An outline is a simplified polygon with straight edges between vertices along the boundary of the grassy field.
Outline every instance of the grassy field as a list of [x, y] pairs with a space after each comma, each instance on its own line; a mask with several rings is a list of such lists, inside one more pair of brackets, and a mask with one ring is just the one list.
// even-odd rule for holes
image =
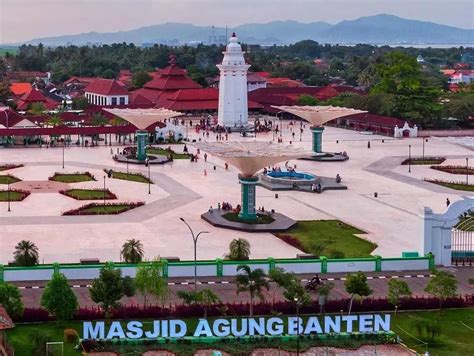
[[293, 227], [280, 235], [290, 235], [297, 239], [305, 251], [317, 255], [322, 255], [328, 257], [336, 257], [336, 252], [342, 252], [346, 258], [355, 257], [370, 257], [370, 253], [377, 247], [375, 243], [359, 238], [353, 234], [363, 234], [364, 232], [356, 228], [336, 220], [317, 220], [315, 221], [300, 221]]
[[8, 200], [13, 201], [19, 201], [23, 200], [23, 194], [19, 192], [14, 191], [10, 191], [10, 195], [9, 193], [8, 195], [8, 191], [0, 191], [0, 202], [7, 202]]
[[15, 54], [18, 52], [18, 47], [0, 47], [0, 57], [2, 57], [6, 55], [6, 53]]
[[[426, 348], [432, 356], [452, 356], [471, 355], [474, 348], [474, 341], [472, 328], [474, 324], [474, 309], [464, 309], [462, 310], [454, 310], [400, 313], [396, 316], [392, 316], [391, 329], [401, 337], [402, 342], [421, 353], [425, 353]], [[17, 325], [13, 330], [7, 331], [7, 337], [10, 343], [15, 349], [15, 354], [24, 356], [35, 355], [34, 348], [34, 341], [38, 335], [47, 336], [47, 341], [64, 341], [63, 330], [69, 328], [75, 329], [82, 336], [82, 322], [53, 323]], [[417, 325], [437, 320], [441, 326], [439, 335], [432, 340], [418, 331]], [[229, 352], [247, 352], [260, 345], [241, 344], [237, 345], [223, 344], [224, 348], [230, 348]], [[74, 344], [64, 344], [64, 356], [80, 355], [80, 351], [74, 350]], [[272, 346], [291, 350], [295, 350], [294, 342], [282, 343], [278, 341], [273, 341]], [[191, 331], [196, 325], [196, 319], [186, 321]], [[186, 345], [181, 345], [180, 354], [187, 354]], [[301, 349], [311, 346], [305, 341], [301, 341]], [[136, 346], [122, 351], [138, 351]], [[173, 348], [175, 344], [166, 344], [167, 347]], [[358, 347], [354, 343], [346, 346]], [[220, 348], [215, 343], [214, 348]], [[187, 347], [195, 347], [191, 345]], [[203, 348], [207, 348], [204, 344]]]
[[154, 182], [149, 181], [149, 179], [143, 175], [138, 173], [132, 173], [118, 172], [114, 171], [112, 175], [112, 178], [136, 182], [145, 183]]
[[55, 181], [57, 181], [65, 183], [75, 183], [96, 180], [90, 174], [86, 173], [61, 174], [58, 173], [51, 177], [50, 176], [50, 180]]
[[452, 189], [463, 191], [474, 191], [474, 185], [472, 184], [468, 184], [470, 185], [460, 182], [451, 182], [435, 180], [430, 180], [426, 179], [425, 181], [443, 186]]
[[[473, 355], [474, 345], [474, 309], [468, 309], [464, 310], [453, 310], [410, 313], [401, 313], [392, 319], [392, 330], [400, 336], [405, 344], [421, 353], [425, 352], [425, 344], [427, 341], [430, 355]], [[425, 335], [420, 335], [416, 327], [421, 323], [432, 322], [439, 322], [440, 330], [440, 335], [432, 340]]]
[[19, 178], [9, 175], [0, 175], [0, 184], [10, 184], [21, 181]]
[[[148, 154], [152, 154], [168, 156], [171, 153], [167, 150], [162, 148], [152, 147], [153, 148], [148, 148], [147, 151]], [[178, 153], [173, 151], [172, 154], [172, 158], [175, 159], [189, 159], [189, 154], [183, 153]]]
[[64, 194], [68, 196], [77, 200], [100, 200], [104, 199], [104, 191], [106, 200], [117, 199], [117, 197], [107, 189], [105, 191], [102, 189], [71, 189], [64, 192]]

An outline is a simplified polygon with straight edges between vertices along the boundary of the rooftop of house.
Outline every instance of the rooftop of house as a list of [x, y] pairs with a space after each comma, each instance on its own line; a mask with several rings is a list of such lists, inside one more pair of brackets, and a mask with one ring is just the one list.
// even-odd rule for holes
[[84, 90], [85, 92], [102, 95], [128, 95], [129, 93], [124, 86], [120, 84], [117, 80], [111, 79], [97, 78], [87, 86]]

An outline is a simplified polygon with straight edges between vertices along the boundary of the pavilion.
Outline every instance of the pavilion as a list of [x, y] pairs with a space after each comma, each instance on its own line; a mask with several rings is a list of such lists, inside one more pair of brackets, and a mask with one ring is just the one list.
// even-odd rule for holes
[[114, 108], [112, 109], [104, 109], [104, 110], [134, 125], [138, 130], [136, 131], [137, 143], [137, 148], [136, 159], [141, 162], [145, 162], [147, 157], [146, 152], [146, 146], [148, 134], [147, 128], [156, 123], [178, 116], [182, 115], [182, 113], [175, 111], [161, 108], [157, 109], [153, 108], [145, 109], [129, 109], [131, 108], [121, 109]]
[[283, 161], [286, 161], [307, 155], [308, 152], [290, 145], [286, 145], [276, 144], [272, 142], [251, 141], [245, 142], [202, 142], [192, 143], [195, 147], [214, 155], [224, 160], [238, 169], [240, 173], [238, 176], [241, 187], [241, 209], [238, 217], [244, 221], [253, 221], [257, 219], [257, 215], [255, 207], [256, 201], [256, 186], [259, 180], [256, 174], [259, 170]]
[[312, 125], [310, 128], [313, 135], [313, 142], [312, 146], [314, 154], [312, 158], [317, 160], [321, 157], [326, 155], [322, 150], [322, 134], [324, 130], [323, 124], [335, 119], [351, 115], [362, 113], [366, 113], [367, 111], [358, 110], [344, 107], [324, 106], [272, 106], [281, 111], [287, 112], [299, 117], [307, 121]]

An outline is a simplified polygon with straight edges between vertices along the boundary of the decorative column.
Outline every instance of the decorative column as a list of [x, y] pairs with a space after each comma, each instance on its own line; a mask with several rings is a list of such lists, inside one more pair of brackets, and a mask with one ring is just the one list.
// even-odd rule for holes
[[310, 128], [312, 132], [313, 138], [313, 152], [317, 154], [323, 153], [322, 152], [322, 134], [324, 130], [324, 127], [320, 126], [314, 126]]
[[137, 141], [137, 147], [136, 158], [141, 161], [144, 161], [146, 158], [146, 143], [148, 135], [148, 131], [138, 130], [135, 135], [136, 135]]
[[241, 210], [239, 214], [239, 218], [246, 220], [255, 220], [257, 217], [255, 208], [256, 198], [256, 184], [258, 181], [258, 177], [254, 176], [250, 177], [244, 177], [239, 174], [239, 182], [241, 185]]

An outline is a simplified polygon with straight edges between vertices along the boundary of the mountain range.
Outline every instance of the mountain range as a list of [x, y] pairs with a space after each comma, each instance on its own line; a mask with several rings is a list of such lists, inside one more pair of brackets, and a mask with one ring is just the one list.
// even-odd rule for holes
[[427, 22], [405, 19], [391, 15], [382, 14], [373, 16], [362, 17], [355, 20], [343, 21], [333, 25], [325, 22], [302, 23], [295, 21], [275, 21], [263, 24], [254, 23], [241, 25], [233, 28], [226, 29], [221, 27], [201, 26], [179, 23], [168, 23], [143, 27], [134, 30], [105, 33], [90, 32], [81, 34], [39, 38], [24, 43], [35, 44], [42, 43], [46, 46], [100, 44], [107, 44], [124, 42], [139, 44], [163, 43], [168, 44], [180, 44], [201, 42], [205, 44], [209, 43], [211, 34], [222, 36], [236, 32], [241, 42], [252, 44], [271, 45], [289, 44], [308, 39], [323, 43], [355, 44], [359, 43], [376, 44], [465, 44], [470, 45], [474, 44], [474, 29], [464, 29]]

